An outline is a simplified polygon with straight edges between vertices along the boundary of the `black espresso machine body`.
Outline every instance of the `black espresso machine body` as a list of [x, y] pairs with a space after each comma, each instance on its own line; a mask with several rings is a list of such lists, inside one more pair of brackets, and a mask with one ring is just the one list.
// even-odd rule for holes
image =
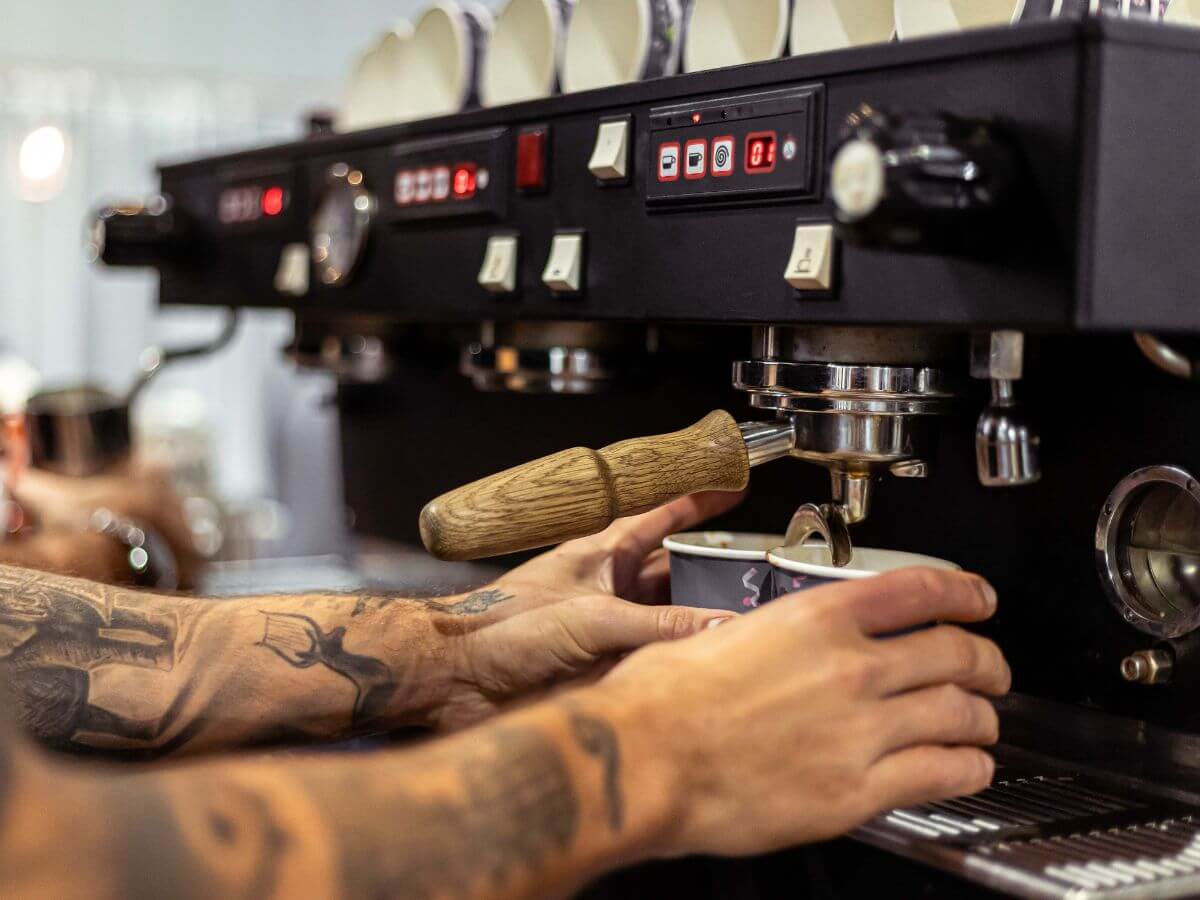
[[[163, 304], [293, 308], [298, 318], [297, 353], [338, 369], [346, 492], [360, 532], [416, 542], [419, 508], [436, 493], [547, 452], [684, 426], [715, 408], [743, 411], [747, 395], [730, 387], [730, 364], [778, 329], [913, 329], [962, 341], [957, 395], [931, 431], [927, 478], [886, 478], [854, 540], [949, 558], [992, 579], [1004, 601], [993, 631], [1012, 660], [1019, 698], [1008, 703], [1000, 788], [980, 804], [889, 816], [858, 835], [867, 842], [1021, 896], [1180, 895], [1192, 890], [1184, 857], [1200, 807], [1200, 672], [1187, 636], [1133, 622], [1100, 577], [1106, 561], [1096, 542], [1105, 518], [1125, 515], [1114, 486], [1145, 466], [1200, 472], [1200, 393], [1187, 352], [1199, 329], [1200, 119], [1193, 110], [1200, 77], [1200, 33], [1115, 19], [1048, 22], [795, 58], [596, 91], [164, 166], [158, 206], [107, 212], [104, 259], [157, 266]], [[974, 452], [978, 416], [1001, 377], [969, 379], [968, 335], [1023, 334], [1019, 400], [1040, 434], [1040, 482], [1006, 489], [981, 485]], [[584, 322], [615, 342], [588, 360], [622, 360], [608, 390], [495, 391], [515, 378], [480, 368], [463, 378], [458, 343], [485, 354], [530, 325], [553, 329]], [[817, 467], [781, 462], [755, 471], [749, 500], [724, 524], [763, 531], [782, 527], [798, 502], [825, 496], [829, 480]], [[882, 142], [890, 198], [864, 219], [845, 214], [871, 182], [838, 183], [836, 155], [868, 126]], [[914, 133], [948, 152], [946, 167], [913, 175], [901, 158]], [[1117, 837], [1045, 854], [1030, 842], [1066, 839], [1100, 828]], [[1188, 597], [1195, 537], [1165, 562]], [[1175, 861], [1074, 870], [1087, 853]], [[972, 175], [990, 163], [1005, 174], [981, 192]], [[1156, 675], [1131, 681], [1127, 661], [1139, 654]], [[1160, 515], [1173, 540], [1187, 511]], [[1160, 506], [1196, 490], [1186, 478]], [[362, 362], [366, 346], [386, 363]], [[942, 895], [966, 895], [957, 879]]]

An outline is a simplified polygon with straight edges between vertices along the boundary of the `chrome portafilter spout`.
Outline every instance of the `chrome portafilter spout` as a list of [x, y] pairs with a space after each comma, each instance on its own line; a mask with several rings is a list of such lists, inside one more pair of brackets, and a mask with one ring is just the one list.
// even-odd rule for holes
[[981, 414], [976, 429], [976, 452], [978, 476], [983, 486], [994, 487], [1021, 486], [1037, 482], [1041, 475], [1039, 452], [1041, 439], [1016, 403], [1015, 384], [1023, 376], [1023, 333], [1015, 331], [996, 331], [973, 335], [971, 346], [971, 373], [974, 378], [991, 380], [992, 402]]
[[[776, 422], [750, 425], [757, 442], [777, 453], [821, 465], [831, 473], [832, 503], [805, 504], [794, 514], [786, 536], [789, 546], [819, 533], [830, 549], [835, 566], [845, 566], [853, 550], [847, 526], [863, 521], [869, 513], [875, 483], [884, 472], [899, 477], [927, 477], [929, 470], [925, 450], [929, 416], [943, 412], [956, 393], [940, 363], [953, 359], [957, 348], [954, 337], [906, 329], [848, 328], [797, 328], [769, 326], [755, 330], [754, 358], [734, 364], [734, 386], [749, 393], [751, 406], [776, 413]], [[791, 449], [779, 450], [790, 436]]]

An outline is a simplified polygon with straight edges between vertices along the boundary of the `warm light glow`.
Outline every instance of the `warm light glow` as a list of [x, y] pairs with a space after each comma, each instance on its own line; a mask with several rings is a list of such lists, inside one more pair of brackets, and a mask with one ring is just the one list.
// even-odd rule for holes
[[25, 137], [20, 146], [17, 157], [21, 194], [25, 200], [39, 202], [49, 200], [60, 191], [65, 180], [69, 149], [66, 137], [58, 127], [48, 125], [36, 128]]
[[261, 208], [263, 213], [268, 216], [278, 216], [284, 209], [285, 194], [283, 188], [275, 186], [269, 188], [264, 191], [261, 202]]

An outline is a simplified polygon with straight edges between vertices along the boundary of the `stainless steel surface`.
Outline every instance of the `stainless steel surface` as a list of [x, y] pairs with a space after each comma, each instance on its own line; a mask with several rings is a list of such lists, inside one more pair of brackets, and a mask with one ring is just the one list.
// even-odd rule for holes
[[550, 322], [484, 323], [479, 340], [463, 348], [459, 369], [481, 391], [547, 394], [591, 394], [606, 389], [615, 379], [630, 372], [648, 352], [653, 336], [645, 327], [623, 327], [583, 322]]
[[739, 428], [746, 445], [750, 467], [761, 465], [789, 455], [794, 447], [796, 434], [794, 425], [790, 420], [785, 419], [775, 422], [753, 422], [740, 424]]
[[1174, 664], [1174, 658], [1171, 652], [1161, 649], [1148, 649], [1135, 652], [1121, 661], [1121, 675], [1127, 682], [1151, 685], [1165, 683], [1170, 680]]
[[833, 565], [840, 568], [849, 564], [852, 554], [852, 547], [846, 521], [838, 507], [831, 504], [816, 505], [809, 503], [800, 506], [792, 518], [786, 532], [784, 544], [789, 547], [801, 544], [813, 535], [818, 534], [823, 538], [830, 551]]
[[973, 378], [991, 381], [992, 402], [981, 414], [977, 424], [975, 441], [977, 469], [980, 482], [986, 487], [1011, 487], [1032, 484], [1041, 479], [1040, 437], [1017, 405], [1015, 395], [1015, 382], [1023, 378], [1024, 336], [1021, 332], [1008, 330], [977, 333], [971, 339], [970, 371]]
[[836, 470], [831, 472], [833, 501], [848, 524], [853, 524], [863, 521], [869, 513], [872, 483], [871, 477], [855, 473]]
[[1141, 469], [1119, 482], [1102, 507], [1095, 534], [1095, 556], [1101, 581], [1109, 598], [1126, 623], [1157, 638], [1175, 638], [1200, 628], [1200, 486], [1186, 469], [1170, 466], [1156, 466]]
[[1196, 362], [1151, 334], [1140, 332], [1134, 334], [1134, 339], [1138, 347], [1150, 362], [1163, 371], [1176, 377], [1187, 379], [1193, 378], [1196, 373]]
[[963, 340], [957, 335], [912, 328], [880, 327], [761, 326], [754, 329], [752, 356], [757, 359], [766, 359], [842, 363], [853, 361], [881, 366], [925, 366], [961, 360]]
[[376, 202], [365, 186], [363, 172], [340, 162], [331, 166], [327, 174], [324, 191], [312, 221], [311, 236], [311, 252], [316, 273], [323, 284], [330, 286], [340, 286], [348, 283], [365, 248], [375, 210]]

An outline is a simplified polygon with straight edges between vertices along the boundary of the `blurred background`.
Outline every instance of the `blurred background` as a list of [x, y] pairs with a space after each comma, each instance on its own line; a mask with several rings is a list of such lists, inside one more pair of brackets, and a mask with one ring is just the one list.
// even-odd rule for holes
[[[203, 341], [220, 330], [220, 311], [155, 308], [156, 274], [90, 266], [82, 252], [84, 221], [102, 199], [140, 197], [156, 189], [155, 163], [298, 137], [312, 111], [335, 109], [356, 56], [397, 19], [414, 19], [427, 4], [422, 0], [342, 0], [337, 4], [308, 0], [207, 0], [201, 3], [178, 0], [0, 0], [0, 241], [7, 262], [0, 270], [0, 347], [27, 360], [43, 375], [43, 385], [89, 382], [121, 393], [134, 381], [138, 355], [145, 346]], [[230, 508], [259, 509], [260, 517], [290, 510], [287, 520], [261, 526], [272, 540], [259, 552], [284, 556], [324, 553], [337, 546], [344, 521], [330, 376], [296, 370], [278, 352], [292, 337], [292, 316], [282, 312], [251, 313], [230, 349], [166, 369], [140, 398], [134, 421], [141, 429], [184, 428], [204, 435], [213, 495]], [[289, 439], [305, 421], [304, 441]], [[283, 500], [281, 506], [261, 505], [263, 499]]]

